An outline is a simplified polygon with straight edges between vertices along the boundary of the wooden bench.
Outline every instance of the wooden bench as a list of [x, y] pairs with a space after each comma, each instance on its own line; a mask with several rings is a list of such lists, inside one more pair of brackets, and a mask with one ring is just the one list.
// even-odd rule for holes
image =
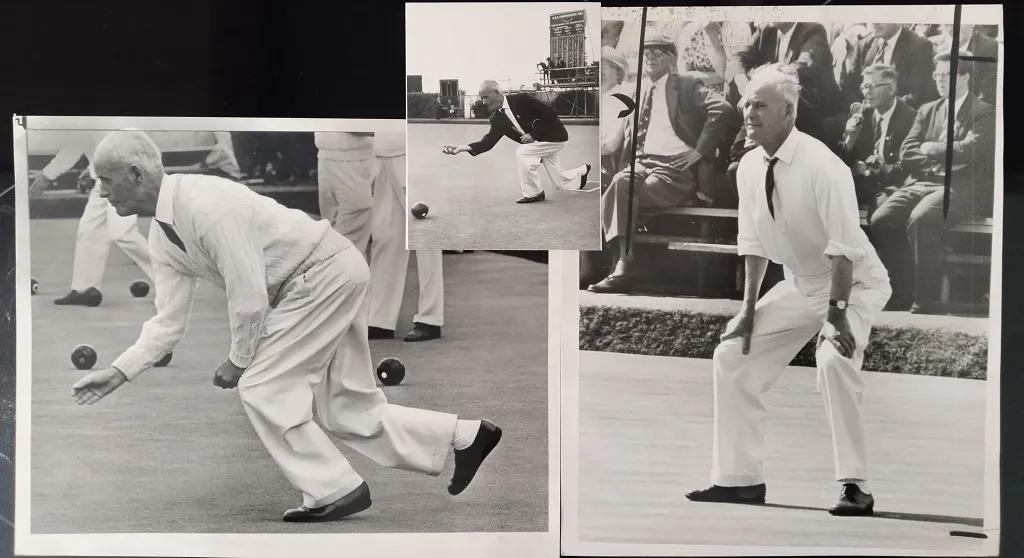
[[[714, 254], [737, 256], [736, 244], [722, 244], [711, 242], [711, 220], [716, 219], [738, 219], [737, 209], [697, 207], [678, 207], [664, 211], [658, 214], [700, 218], [700, 232], [697, 238], [677, 236], [648, 234], [638, 234], [635, 242], [665, 246], [668, 250], [692, 253], [699, 255]], [[957, 233], [991, 235], [994, 222], [992, 217], [957, 224], [948, 230]], [[991, 266], [991, 257], [986, 255], [952, 253], [944, 256], [943, 263], [953, 265]], [[940, 302], [949, 303], [950, 282], [948, 273], [944, 270], [940, 292]], [[703, 297], [706, 292], [706, 279], [705, 266], [701, 265], [697, 269], [698, 295]], [[744, 265], [742, 261], [736, 261], [736, 290], [742, 293], [743, 285]], [[867, 227], [867, 210], [860, 209], [861, 227]]]

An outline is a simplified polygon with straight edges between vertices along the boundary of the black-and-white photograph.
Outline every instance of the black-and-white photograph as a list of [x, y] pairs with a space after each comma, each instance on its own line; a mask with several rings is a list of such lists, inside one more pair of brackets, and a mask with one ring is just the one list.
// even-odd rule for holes
[[1002, 173], [1001, 76], [1002, 8], [998, 6], [830, 7], [602, 8], [602, 251], [580, 252], [577, 290], [567, 278], [563, 313], [579, 323], [563, 330], [563, 369], [563, 553], [572, 555], [921, 554], [991, 555], [998, 550], [998, 361], [1001, 252]]
[[409, 176], [408, 248], [419, 249], [601, 250], [599, 176], [598, 61], [600, 4], [575, 2], [531, 3], [440, 3], [406, 4], [406, 45]]
[[558, 543], [557, 381], [557, 351], [550, 347], [549, 266], [538, 254], [461, 250], [406, 250], [406, 128], [403, 120], [302, 120], [44, 117], [16, 117], [19, 314], [16, 551], [19, 555], [266, 556], [307, 555], [450, 556], [453, 547], [469, 546], [488, 556], [551, 556]]

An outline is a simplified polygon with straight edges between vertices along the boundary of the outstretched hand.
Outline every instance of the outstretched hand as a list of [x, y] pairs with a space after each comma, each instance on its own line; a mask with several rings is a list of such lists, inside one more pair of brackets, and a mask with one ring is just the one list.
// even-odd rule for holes
[[117, 368], [111, 367], [89, 373], [72, 386], [72, 395], [77, 405], [89, 405], [98, 401], [115, 390], [121, 385], [127, 381], [127, 377]]

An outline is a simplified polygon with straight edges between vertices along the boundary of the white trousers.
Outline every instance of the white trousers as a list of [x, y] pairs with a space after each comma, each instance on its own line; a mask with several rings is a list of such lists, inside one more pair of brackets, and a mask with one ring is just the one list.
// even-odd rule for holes
[[586, 166], [582, 165], [569, 170], [563, 170], [560, 163], [559, 153], [565, 147], [565, 142], [536, 142], [520, 145], [516, 150], [517, 166], [520, 179], [522, 193], [523, 197], [534, 197], [544, 192], [540, 182], [539, 170], [543, 168], [551, 183], [556, 189], [571, 190], [579, 190], [579, 178], [586, 172]]
[[[456, 415], [389, 404], [382, 390], [378, 389], [367, 336], [366, 306], [369, 272], [364, 256], [352, 247], [337, 252], [343, 241], [329, 232], [309, 261], [326, 258], [286, 284], [281, 302], [269, 313], [264, 336], [258, 342], [254, 360], [238, 382], [239, 396], [255, 431], [288, 480], [302, 493], [304, 506], [319, 507], [334, 502], [358, 487], [363, 481], [323, 429], [341, 438], [344, 443], [382, 466], [440, 476], [455, 435]], [[321, 429], [313, 420], [312, 407], [315, 403]]]
[[337, 161], [320, 158], [318, 162], [318, 178], [319, 206], [321, 218], [328, 219], [335, 230], [347, 238], [365, 255], [367, 250], [371, 232], [371, 219], [373, 204], [372, 185], [374, 174], [375, 161], [371, 158], [357, 161]]
[[[742, 354], [742, 338], [735, 338], [722, 342], [715, 350], [713, 359], [714, 409], [714, 426], [712, 483], [721, 486], [746, 486], [764, 482], [763, 463], [765, 452], [766, 409], [761, 401], [762, 395], [771, 389], [781, 373], [804, 345], [818, 334], [825, 324], [830, 296], [830, 276], [824, 275], [808, 283], [789, 277], [776, 285], [756, 303], [754, 327], [748, 355]], [[855, 282], [846, 313], [856, 342], [856, 349], [852, 359], [844, 358], [829, 341], [823, 342], [816, 353], [818, 391], [823, 394], [825, 413], [832, 432], [836, 480], [850, 479], [867, 480], [868, 461], [862, 405], [864, 385], [860, 372], [865, 348], [873, 325], [892, 292], [887, 282], [874, 289]]]
[[[405, 183], [406, 157], [402, 155], [397, 157], [378, 157], [378, 170], [373, 187], [374, 203], [372, 222], [372, 242], [370, 248], [370, 271], [371, 281], [369, 326], [395, 331], [403, 297], [410, 253], [405, 247], [406, 214]], [[443, 326], [443, 314], [444, 294], [441, 250], [416, 250], [419, 290], [418, 311], [413, 321], [429, 325]]]
[[78, 226], [71, 284], [71, 289], [81, 292], [93, 287], [99, 289], [103, 279], [112, 241], [117, 244], [142, 270], [150, 280], [150, 284], [154, 284], [154, 277], [147, 242], [138, 229], [136, 216], [120, 216], [109, 202], [99, 195], [99, 182], [97, 181], [91, 191]]

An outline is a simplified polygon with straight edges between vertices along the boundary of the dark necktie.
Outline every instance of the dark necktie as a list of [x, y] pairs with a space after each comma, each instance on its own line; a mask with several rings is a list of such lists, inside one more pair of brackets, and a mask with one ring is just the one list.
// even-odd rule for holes
[[637, 143], [637, 153], [642, 155], [652, 111], [652, 106], [654, 91], [657, 84], [652, 84], [647, 93], [644, 100], [639, 118], [636, 143]]
[[876, 149], [879, 155], [884, 161], [885, 157], [885, 139], [882, 135], [882, 130], [883, 118], [877, 114], [874, 115], [875, 125], [873, 137], [876, 145]]
[[887, 40], [882, 39], [878, 50], [874, 58], [873, 63], [876, 64], [884, 64], [885, 57], [887, 44]]
[[773, 219], [775, 218], [774, 211], [773, 195], [775, 190], [774, 166], [779, 159], [776, 157], [772, 157], [768, 162], [765, 182], [766, 188], [767, 204], [771, 215]]
[[171, 241], [173, 243], [184, 252], [187, 253], [184, 245], [182, 241], [171, 226], [161, 221], [156, 221], [160, 226], [166, 235]]

